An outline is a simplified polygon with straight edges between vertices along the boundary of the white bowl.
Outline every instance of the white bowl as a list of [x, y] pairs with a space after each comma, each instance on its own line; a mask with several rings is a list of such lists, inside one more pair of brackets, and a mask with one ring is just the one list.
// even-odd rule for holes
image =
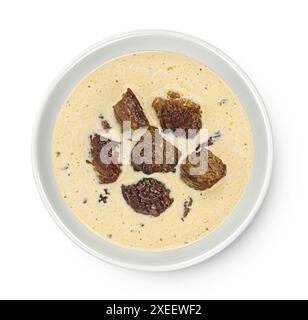
[[[269, 121], [264, 103], [251, 81], [235, 62], [219, 50], [207, 43], [191, 36], [175, 32], [158, 30], [145, 30], [132, 32], [116, 36], [103, 41], [90, 48], [76, 58], [62, 71], [49, 90], [42, 104], [36, 121], [33, 138], [33, 169], [36, 183], [42, 199], [47, 209], [56, 223], [75, 243], [88, 252], [105, 261], [124, 267], [141, 270], [158, 271], [164, 271], [178, 269], [190, 266], [209, 258], [223, 249], [238, 237], [251, 221], [256, 214], [264, 198], [268, 188], [272, 171], [273, 155], [272, 135]], [[81, 223], [77, 219], [69, 210], [59, 192], [53, 173], [51, 155], [52, 134], [57, 116], [64, 101], [73, 88], [91, 71], [110, 59], [134, 52], [148, 50], [169, 51], [188, 56], [206, 65], [216, 72], [235, 92], [245, 109], [249, 118], [253, 133], [254, 145], [254, 166], [248, 187], [240, 202], [229, 217], [216, 229], [204, 238], [188, 246], [177, 249], [159, 252], [152, 252], [128, 249], [107, 242], [93, 233]]]

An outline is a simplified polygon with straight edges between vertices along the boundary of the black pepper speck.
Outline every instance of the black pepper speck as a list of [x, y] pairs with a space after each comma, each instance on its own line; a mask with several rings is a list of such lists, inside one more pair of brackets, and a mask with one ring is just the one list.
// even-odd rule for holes
[[98, 201], [99, 203], [104, 202], [102, 203], [107, 203], [108, 196], [107, 198], [107, 196], [103, 196], [101, 193], [99, 196], [99, 200]]
[[67, 170], [69, 168], [69, 164], [68, 164], [61, 169], [63, 170]]
[[220, 100], [218, 104], [221, 106], [223, 106], [227, 104], [228, 103], [228, 99], [224, 98]]

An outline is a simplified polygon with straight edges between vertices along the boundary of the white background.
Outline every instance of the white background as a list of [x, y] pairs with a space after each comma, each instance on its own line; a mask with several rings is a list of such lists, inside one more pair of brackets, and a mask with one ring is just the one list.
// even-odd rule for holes
[[[308, 187], [307, 180], [308, 158], [307, 136], [308, 120], [308, 21], [306, 1], [218, 1], [168, 1], [164, 0], [146, 1], [90, 1], [49, 0], [39, 1], [11, 1], [1, 1], [0, 8], [0, 121], [1, 147], [0, 170], [1, 201], [0, 214], [0, 298], [19, 298], [142, 299], [197, 299], [308, 298]], [[169, 29], [188, 33], [204, 39], [224, 51], [239, 63], [255, 83], [266, 103], [272, 123], [275, 141], [275, 163], [271, 188], [263, 206], [253, 223], [235, 243], [209, 261], [185, 270], [168, 273], [151, 273], [128, 271], [99, 261], [77, 248], [55, 225], [42, 205], [32, 178], [30, 155], [30, 145], [33, 120], [39, 104], [51, 81], [66, 64], [81, 51], [99, 40], [117, 33], [144, 28], [156, 28]]]

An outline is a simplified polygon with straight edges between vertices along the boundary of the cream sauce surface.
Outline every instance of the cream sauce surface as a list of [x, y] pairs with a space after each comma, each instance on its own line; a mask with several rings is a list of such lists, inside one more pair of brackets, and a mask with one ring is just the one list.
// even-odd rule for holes
[[[52, 149], [54, 172], [58, 186], [70, 211], [83, 223], [94, 232], [108, 241], [127, 247], [149, 250], [162, 250], [184, 246], [205, 236], [222, 223], [239, 202], [248, 183], [253, 162], [253, 144], [251, 128], [244, 109], [236, 96], [224, 81], [209, 68], [187, 57], [172, 53], [162, 52], [141, 52], [117, 58], [102, 65], [80, 82], [68, 97], [59, 114], [54, 130]], [[180, 92], [182, 96], [189, 98], [201, 105], [203, 126], [210, 134], [219, 129], [223, 136], [209, 149], [227, 165], [227, 175], [210, 189], [200, 192], [189, 187], [179, 178], [179, 165], [175, 173], [157, 173], [147, 176], [141, 172], [135, 172], [130, 165], [123, 165], [121, 174], [115, 183], [102, 185], [98, 183], [97, 177], [91, 165], [85, 163], [89, 156], [89, 135], [102, 131], [100, 115], [120, 134], [120, 126], [115, 119], [113, 108], [127, 88], [131, 88], [139, 100], [150, 123], [159, 127], [159, 121], [151, 105], [156, 96], [165, 96], [168, 90]], [[121, 194], [121, 185], [135, 183], [144, 177], [156, 178], [165, 184], [174, 199], [173, 205], [158, 217], [151, 217], [136, 213], [127, 205]], [[191, 211], [183, 222], [184, 203], [190, 196], [193, 200]], [[105, 188], [109, 194], [106, 203], [98, 201], [100, 196], [106, 193]]]

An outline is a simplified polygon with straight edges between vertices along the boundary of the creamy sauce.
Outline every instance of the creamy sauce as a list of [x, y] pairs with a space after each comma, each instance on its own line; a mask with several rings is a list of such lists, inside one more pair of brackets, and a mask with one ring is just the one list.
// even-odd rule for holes
[[[83, 223], [102, 238], [120, 245], [137, 249], [160, 250], [184, 246], [205, 236], [223, 222], [240, 200], [249, 180], [253, 161], [253, 148], [252, 133], [246, 114], [237, 97], [222, 79], [207, 67], [187, 57], [168, 52], [142, 52], [117, 58], [104, 64], [92, 72], [72, 91], [62, 108], [55, 127], [52, 147], [54, 172], [59, 188], [71, 212]], [[179, 177], [179, 165], [176, 173], [157, 173], [147, 176], [140, 172], [134, 172], [130, 165], [122, 165], [122, 173], [114, 184], [100, 185], [92, 166], [86, 163], [89, 149], [89, 137], [93, 132], [102, 132], [100, 114], [120, 133], [120, 127], [114, 116], [113, 107], [128, 87], [133, 90], [140, 102], [150, 123], [159, 127], [159, 122], [151, 105], [155, 97], [165, 95], [168, 90], [178, 91], [184, 96], [190, 98], [201, 105], [203, 128], [208, 129], [209, 133], [220, 130], [223, 136], [209, 149], [227, 165], [227, 175], [212, 188], [201, 192], [188, 187]], [[171, 191], [171, 195], [174, 199], [173, 205], [158, 217], [151, 217], [136, 213], [126, 204], [121, 193], [121, 185], [135, 183], [143, 177], [153, 177], [164, 183]], [[193, 200], [191, 211], [182, 222], [184, 203], [190, 196]], [[98, 202], [100, 194], [105, 195], [104, 189], [108, 189], [107, 202]]]

